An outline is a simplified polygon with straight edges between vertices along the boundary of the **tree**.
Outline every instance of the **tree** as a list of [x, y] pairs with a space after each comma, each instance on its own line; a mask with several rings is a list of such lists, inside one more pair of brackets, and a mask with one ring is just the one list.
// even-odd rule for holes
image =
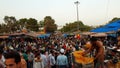
[[46, 32], [49, 32], [47, 33], [51, 32], [50, 33], [53, 32], [56, 30], [57, 30], [57, 25], [55, 23], [54, 18], [53, 20], [50, 16], [46, 16], [44, 19], [44, 21], [45, 27], [44, 27]]
[[10, 23], [16, 23], [17, 21], [15, 17], [12, 16], [8, 17], [10, 16], [5, 16], [4, 19], [5, 23], [9, 24]]
[[39, 24], [40, 27], [44, 27], [45, 23], [44, 25], [44, 21], [40, 21]]
[[108, 22], [110, 23], [114, 22], [118, 20], [120, 20], [120, 18], [114, 17], [116, 18], [114, 18], [110, 21]]
[[68, 25], [68, 23], [60, 30], [63, 32], [73, 32], [78, 30], [78, 26], [79, 28], [79, 30], [82, 31], [88, 31], [92, 28], [90, 26], [84, 25], [80, 20], [79, 22], [75, 21], [76, 22], [70, 23]]
[[26, 28], [27, 18], [21, 18], [23, 19], [19, 19], [18, 24], [20, 26], [17, 26], [21, 29]]
[[0, 24], [0, 33], [8, 33], [9, 31], [9, 29], [6, 24]]
[[8, 17], [10, 16], [6, 16], [5, 15], [4, 20], [7, 25], [9, 32], [15, 32], [17, 30], [17, 26], [16, 25], [17, 21], [15, 17], [12, 16]]
[[39, 26], [36, 19], [30, 18], [27, 20], [26, 27], [27, 29], [33, 31], [38, 31], [39, 30]]

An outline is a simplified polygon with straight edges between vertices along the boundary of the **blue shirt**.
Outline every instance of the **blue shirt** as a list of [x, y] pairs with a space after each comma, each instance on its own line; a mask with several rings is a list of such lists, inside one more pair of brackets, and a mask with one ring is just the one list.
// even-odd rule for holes
[[66, 56], [64, 55], [59, 55], [57, 58], [56, 64], [59, 65], [68, 65], [68, 61]]

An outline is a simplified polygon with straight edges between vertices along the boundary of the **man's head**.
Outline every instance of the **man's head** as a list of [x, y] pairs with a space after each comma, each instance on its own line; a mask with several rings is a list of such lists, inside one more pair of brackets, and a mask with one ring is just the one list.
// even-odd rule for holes
[[60, 53], [63, 54], [64, 54], [64, 49], [60, 49]]
[[12, 51], [5, 54], [5, 62], [6, 68], [20, 68], [21, 64], [20, 66], [21, 63], [21, 61], [20, 54], [18, 52]]
[[41, 54], [45, 54], [45, 51], [43, 50], [40, 51]]
[[55, 51], [53, 50], [52, 50], [49, 52], [53, 55], [55, 55]]
[[94, 44], [95, 44], [95, 43], [98, 39], [95, 37], [91, 37], [90, 40], [91, 43]]

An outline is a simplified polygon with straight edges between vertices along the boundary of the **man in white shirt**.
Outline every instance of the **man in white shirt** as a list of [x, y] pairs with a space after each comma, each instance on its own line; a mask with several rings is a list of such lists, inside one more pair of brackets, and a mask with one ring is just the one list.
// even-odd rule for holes
[[40, 53], [41, 53], [40, 56], [41, 56], [44, 67], [45, 68], [47, 68], [48, 62], [47, 61], [47, 57], [45, 55], [45, 51], [41, 50]]
[[55, 61], [54, 52], [55, 51], [51, 50], [48, 58], [48, 62], [51, 68], [55, 68]]

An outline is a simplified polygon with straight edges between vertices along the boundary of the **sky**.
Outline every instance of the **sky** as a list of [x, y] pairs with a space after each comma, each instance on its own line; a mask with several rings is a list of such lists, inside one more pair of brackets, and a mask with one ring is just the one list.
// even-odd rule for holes
[[[0, 0], [0, 21], [1, 23], [5, 22], [3, 20], [4, 16], [13, 16], [18, 20], [22, 18], [34, 18], [38, 20], [39, 21], [44, 20], [44, 17], [47, 16], [51, 16], [55, 21], [55, 22], [58, 26], [62, 26], [68, 23], [72, 22], [77, 21], [77, 18], [76, 5], [73, 3], [77, 1], [77, 0]], [[107, 22], [116, 17], [120, 18], [120, 0], [78, 0], [81, 3], [78, 6], [79, 20], [82, 21], [85, 25], [94, 26], [103, 25]]]

